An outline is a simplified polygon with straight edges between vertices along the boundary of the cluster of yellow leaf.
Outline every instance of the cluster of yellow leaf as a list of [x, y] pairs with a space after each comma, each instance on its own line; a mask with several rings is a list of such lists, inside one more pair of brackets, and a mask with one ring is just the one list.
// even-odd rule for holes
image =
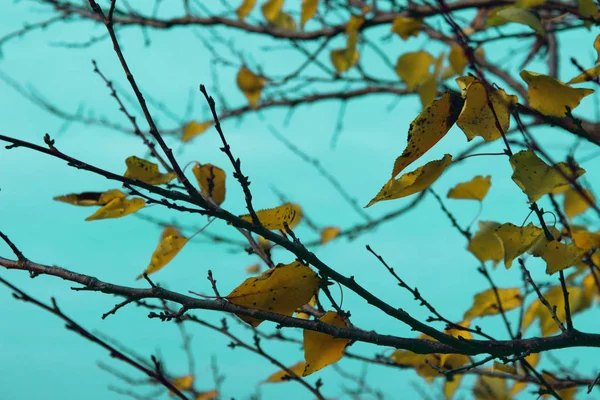
[[161, 173], [157, 164], [151, 162], [134, 156], [130, 156], [125, 161], [127, 169], [123, 177], [141, 181], [148, 184], [155, 185], [159, 185], [168, 183], [177, 177], [174, 172]]
[[[319, 287], [320, 280], [315, 272], [299, 262], [294, 262], [290, 264], [279, 264], [256, 277], [248, 278], [225, 298], [231, 303], [255, 309], [291, 316], [301, 306], [308, 303]], [[255, 327], [262, 323], [262, 319], [239, 315], [241, 319]]]
[[[272, 25], [280, 29], [292, 30], [296, 30], [296, 24], [292, 16], [282, 10], [285, 0], [268, 0], [262, 5], [261, 10], [264, 18]], [[319, 0], [302, 0], [300, 16], [300, 24], [303, 29], [307, 21], [311, 19], [317, 12]], [[256, 0], [244, 0], [236, 10], [236, 14], [240, 20], [244, 20], [252, 11], [256, 4]]]
[[173, 259], [178, 254], [188, 241], [189, 239], [182, 235], [179, 229], [171, 226], [164, 229], [161, 235], [159, 243], [156, 249], [152, 255], [150, 263], [144, 272], [137, 277], [138, 280], [142, 278], [144, 274], [149, 275], [161, 269]]
[[225, 199], [226, 188], [225, 183], [226, 179], [226, 175], [224, 170], [209, 163], [205, 164], [201, 164], [196, 162], [192, 170], [193, 173], [203, 194], [214, 201], [218, 205], [222, 204]]
[[238, 72], [236, 79], [237, 85], [244, 95], [253, 109], [257, 108], [262, 91], [266, 83], [266, 79], [254, 73], [246, 67], [244, 65]]
[[[302, 220], [302, 209], [297, 204], [289, 203], [274, 208], [257, 211], [256, 214], [262, 226], [270, 230], [285, 230], [285, 224], [287, 224], [290, 229], [294, 228]], [[251, 223], [253, 222], [250, 214], [245, 214], [238, 217]]]
[[101, 206], [97, 211], [85, 219], [87, 221], [112, 218], [119, 218], [128, 215], [137, 211], [145, 206], [145, 200], [140, 198], [126, 199], [127, 195], [118, 190], [114, 189], [103, 192], [91, 192], [75, 193], [54, 197], [54, 200], [80, 206], [92, 206], [97, 205]]
[[[268, 378], [265, 383], [283, 382], [294, 378], [288, 373], [291, 372], [298, 377], [304, 377], [312, 374], [322, 369], [327, 366], [335, 363], [343, 357], [344, 351], [350, 340], [341, 338], [336, 338], [330, 335], [315, 331], [305, 330], [303, 338], [305, 360], [297, 363], [286, 370], [282, 370], [275, 373]], [[346, 322], [337, 312], [329, 311], [318, 320], [324, 323], [340, 328], [347, 327]]]

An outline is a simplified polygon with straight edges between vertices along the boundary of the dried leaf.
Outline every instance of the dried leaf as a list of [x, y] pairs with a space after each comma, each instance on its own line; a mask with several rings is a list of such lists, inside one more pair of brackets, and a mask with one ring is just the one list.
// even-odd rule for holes
[[418, 36], [419, 33], [422, 26], [422, 19], [417, 19], [408, 17], [400, 16], [396, 16], [392, 23], [391, 32], [399, 35], [403, 40], [407, 40], [410, 36]]
[[[500, 309], [494, 289], [489, 289], [475, 295], [473, 306], [465, 312], [464, 317], [465, 320], [471, 320], [478, 317], [490, 315], [494, 315], [500, 313]], [[519, 288], [497, 288], [498, 295], [502, 308], [505, 312], [511, 310], [520, 306], [523, 300]]]
[[445, 136], [456, 120], [463, 105], [463, 100], [458, 96], [447, 91], [441, 98], [435, 101], [425, 108], [412, 122], [409, 128], [407, 146], [401, 155], [395, 161], [392, 176], [393, 179], [409, 165], [423, 155]]
[[[269, 377], [264, 383], [276, 383], [289, 381], [291, 377], [286, 370], [280, 370]], [[301, 361], [288, 368], [291, 372], [295, 374], [296, 376], [301, 377], [306, 365], [304, 361]]]
[[187, 142], [195, 137], [200, 135], [203, 133], [213, 125], [213, 121], [208, 121], [200, 123], [195, 121], [191, 121], [185, 125], [182, 129], [182, 141]]
[[115, 198], [100, 208], [93, 214], [85, 219], [85, 221], [89, 221], [96, 220], [114, 218], [119, 218], [133, 213], [144, 207], [146, 203], [144, 199], [140, 198], [134, 198], [130, 199], [122, 198]]
[[[291, 203], [286, 203], [284, 205], [269, 209], [260, 210], [256, 212], [258, 219], [265, 228], [271, 230], [285, 230], [284, 223], [287, 223], [290, 228], [292, 228], [300, 222], [302, 215], [301, 210], [298, 206]], [[251, 223], [252, 223], [252, 218], [250, 214], [245, 214], [238, 217]]]
[[397, 179], [392, 179], [385, 184], [374, 198], [367, 204], [366, 208], [380, 201], [396, 199], [411, 195], [426, 189], [438, 179], [452, 160], [452, 155], [446, 154], [442, 159], [429, 162], [413, 171], [404, 174]]
[[159, 170], [158, 165], [149, 161], [134, 156], [130, 156], [125, 161], [127, 168], [124, 177], [141, 181], [153, 185], [158, 185], [168, 183], [177, 177], [174, 172], [160, 173]]
[[395, 69], [397, 74], [406, 84], [409, 91], [413, 91], [419, 83], [429, 75], [429, 66], [434, 63], [436, 59], [430, 54], [424, 51], [405, 53], [398, 58]]
[[593, 93], [595, 90], [583, 88], [573, 88], [549, 76], [524, 70], [519, 74], [528, 86], [528, 102], [530, 106], [545, 115], [559, 117], [564, 117], [568, 108], [575, 109], [583, 98]]
[[[291, 316], [297, 308], [307, 303], [316, 292], [319, 287], [320, 280], [310, 268], [297, 261], [290, 264], [279, 264], [256, 277], [248, 278], [225, 298], [231, 303], [260, 310]], [[241, 319], [253, 326], [257, 327], [263, 320], [245, 316], [239, 315]]]
[[320, 244], [324, 244], [334, 239], [338, 236], [341, 231], [342, 230], [338, 227], [324, 227], [321, 231], [321, 235]]
[[119, 190], [114, 189], [103, 192], [89, 192], [75, 193], [54, 197], [53, 200], [80, 206], [106, 205], [112, 200], [118, 198], [124, 198], [127, 196]]
[[225, 199], [226, 187], [225, 185], [226, 177], [225, 171], [220, 168], [209, 163], [205, 164], [196, 163], [192, 169], [194, 175], [203, 194], [208, 197], [213, 199], [217, 205], [222, 204]]
[[494, 233], [501, 240], [504, 251], [504, 260], [505, 266], [508, 270], [512, 266], [513, 260], [530, 249], [543, 234], [543, 230], [535, 226], [531, 223], [526, 226], [522, 227], [517, 226], [511, 223], [505, 223], [495, 229]]
[[189, 239], [182, 235], [178, 229], [173, 227], [167, 227], [163, 232], [159, 243], [152, 256], [149, 264], [145, 271], [137, 277], [138, 280], [143, 278], [144, 273], [149, 275], [158, 271], [168, 264], [181, 250], [185, 245]]
[[[342, 358], [344, 351], [350, 340], [341, 338], [335, 338], [330, 335], [314, 331], [304, 330], [304, 352], [306, 365], [302, 376], [307, 376], [329, 365], [337, 362]], [[346, 325], [342, 317], [335, 312], [329, 311], [319, 319], [321, 322], [345, 329]]]
[[491, 176], [475, 176], [471, 181], [458, 184], [448, 192], [447, 197], [454, 199], [468, 199], [482, 201], [485, 197], [491, 186]]
[[237, 85], [247, 99], [249, 103], [252, 108], [256, 109], [258, 105], [262, 91], [266, 83], [266, 79], [255, 74], [246, 67], [242, 67], [239, 71], [236, 78]]
[[571, 182], [562, 175], [570, 176], [575, 179], [584, 174], [585, 170], [579, 167], [575, 167], [575, 171], [572, 171], [569, 163], [561, 162], [553, 166], [548, 165], [543, 161], [531, 150], [524, 150], [510, 156], [510, 162], [514, 172], [512, 176], [513, 181], [519, 186], [528, 197], [530, 202], [534, 202], [538, 200], [543, 196], [551, 192], [556, 188], [567, 185]]
[[238, 17], [240, 20], [244, 20], [251, 12], [255, 6], [256, 2], [256, 0], [243, 0], [243, 1], [240, 6], [236, 9], [236, 13]]

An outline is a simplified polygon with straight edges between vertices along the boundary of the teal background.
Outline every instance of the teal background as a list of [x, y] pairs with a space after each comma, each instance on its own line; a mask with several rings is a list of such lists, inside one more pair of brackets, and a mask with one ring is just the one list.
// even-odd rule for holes
[[[422, 108], [416, 95], [398, 99], [387, 94], [348, 102], [342, 132], [335, 148], [330, 146], [339, 107], [338, 101], [298, 107], [289, 124], [285, 125], [286, 110], [279, 109], [247, 115], [239, 121], [227, 120], [223, 127], [235, 155], [241, 158], [243, 170], [251, 179], [256, 208], [268, 208], [280, 202], [272, 187], [303, 207], [308, 216], [322, 225], [348, 227], [363, 221], [321, 176], [269, 134], [269, 123], [326, 167], [362, 205], [366, 204], [387, 178], [391, 164], [404, 148], [408, 125]], [[53, 196], [74, 192], [107, 190], [120, 185], [70, 167], [58, 160], [24, 149], [5, 150], [0, 148], [0, 228], [34, 261], [65, 267], [109, 282], [140, 287], [146, 284], [133, 279], [146, 267], [162, 230], [133, 216], [120, 219], [83, 222], [94, 210], [51, 201]], [[392, 303], [423, 319], [429, 315], [404, 291], [399, 289], [364, 246], [369, 244], [448, 318], [459, 321], [475, 293], [488, 288], [473, 256], [464, 250], [465, 240], [454, 230], [431, 195], [413, 211], [351, 241], [344, 239], [312, 249], [322, 260]], [[65, 330], [62, 322], [34, 306], [13, 300], [8, 290], [0, 287], [0, 399], [105, 399], [121, 397], [107, 388], [127, 386], [94, 365], [101, 360], [136, 378], [141, 376], [84, 339]], [[81, 42], [105, 32], [103, 26], [71, 21], [33, 32], [3, 45], [0, 72], [61, 108], [75, 113], [78, 107], [128, 127], [128, 123], [100, 79], [92, 70], [91, 59], [95, 59], [103, 73], [130, 96], [123, 73], [108, 40], [80, 50], [57, 46], [61, 42]], [[236, 67], [218, 66], [218, 82], [210, 69], [210, 55], [194, 34], [208, 35], [206, 28], [146, 31], [152, 45], [144, 46], [144, 37], [138, 28], [125, 28], [118, 34], [127, 60], [144, 94], [167, 105], [182, 120], [205, 120], [209, 113], [197, 88], [200, 83], [219, 88], [231, 106], [246, 104], [235, 84]], [[1, 270], [0, 275], [45, 302], [53, 295], [66, 313], [87, 328], [108, 335], [141, 355], [159, 354], [171, 373], [185, 375], [187, 364], [176, 325], [147, 319], [147, 312], [132, 305], [103, 320], [99, 317], [121, 299], [101, 294], [70, 291], [70, 283], [43, 276], [31, 280], [25, 272]], [[24, 98], [4, 79], [0, 81], [0, 133], [39, 143], [48, 132], [62, 152], [117, 173], [125, 171], [124, 159], [131, 155], [146, 156], [146, 150], [137, 138], [95, 126], [66, 123]], [[301, 386], [293, 383], [256, 386], [278, 368], [242, 349], [230, 350], [226, 338], [201, 327], [189, 326], [196, 363], [196, 388], [212, 389], [210, 361], [213, 356], [225, 378], [222, 398], [244, 399], [259, 390], [264, 398], [312, 398]], [[258, 261], [256, 257], [199, 239], [187, 245], [172, 263], [152, 277], [168, 289], [211, 294], [206, 270], [212, 269], [222, 293], [227, 293], [247, 277], [243, 268]], [[479, 219], [520, 224], [528, 213], [526, 198], [510, 179], [512, 170], [504, 157], [474, 157], [447, 171], [433, 188], [440, 194], [477, 174], [492, 175], [492, 185]], [[212, 30], [233, 40], [234, 46], [271, 75], [293, 70], [304, 57], [262, 37], [225, 29]], [[226, 210], [244, 214], [244, 202], [214, 129], [186, 145], [169, 138], [182, 165], [190, 161], [211, 162], [228, 171]], [[434, 398], [440, 398], [441, 378], [430, 386], [412, 372], [368, 366], [369, 383], [390, 398], [420, 398], [415, 385]], [[344, 308], [352, 310], [352, 322], [360, 328], [409, 337], [416, 336], [406, 326], [387, 317], [344, 289]], [[595, 58], [592, 43], [597, 31], [578, 30], [561, 35], [561, 78], [566, 80], [576, 73], [567, 61], [572, 55], [589, 67]], [[27, 3], [6, 3], [0, 7], [0, 36], [49, 15], [47, 8]], [[517, 74], [521, 58], [506, 55], [525, 48], [531, 39], [498, 42], [485, 48], [488, 59]], [[598, 350], [575, 349], [553, 352], [567, 365], [578, 359], [576, 371], [588, 377], [596, 375]], [[457, 154], [468, 145], [461, 131], [455, 128], [417, 164], [440, 158], [445, 153]], [[534, 129], [535, 136], [557, 158], [573, 143], [573, 137], [556, 129]], [[420, 48], [433, 52], [443, 49], [436, 43], [426, 43], [424, 36], [404, 42], [395, 36], [382, 45], [392, 60], [404, 52]], [[322, 377], [326, 396], [342, 399], [341, 386], [354, 386], [329, 367], [307, 379], [311, 383]], [[290, 366], [303, 358], [302, 349], [296, 345], [263, 342], [265, 350]], [[479, 210], [475, 202], [446, 200], [446, 204], [464, 227]], [[204, 218], [178, 214], [153, 206], [142, 213], [199, 227], [205, 223]], [[519, 269], [495, 269], [492, 276], [499, 287], [521, 286]], [[581, 331], [598, 329], [594, 307], [577, 316], [574, 323]], [[394, 74], [365, 50], [364, 65], [374, 74], [396, 79]], [[366, 211], [374, 218], [411, 202], [411, 198], [377, 204]], [[577, 111], [591, 119], [597, 112], [597, 95], [587, 97]], [[498, 318], [484, 318], [478, 323], [489, 332], [505, 336]], [[356, 343], [351, 349], [360, 354], [389, 353], [393, 351]], [[596, 157], [583, 164], [587, 171], [584, 181], [600, 174], [600, 164]], [[151, 109], [161, 125], [172, 128], [179, 125], [152, 104]], [[243, 239], [217, 220], [209, 231]], [[531, 259], [527, 262], [535, 277], [546, 281], [540, 261]], [[342, 369], [360, 375], [362, 366], [351, 359], [340, 362]], [[471, 399], [472, 378], [468, 378], [457, 394], [457, 398]], [[195, 311], [197, 316], [214, 322], [223, 317], [213, 311]], [[317, 236], [303, 225], [296, 232], [305, 243]], [[231, 320], [230, 324], [242, 339], [252, 342], [251, 334]], [[577, 155], [595, 154], [598, 150], [583, 142]], [[293, 257], [278, 250], [275, 255], [278, 262], [291, 262]], [[485, 151], [502, 151], [499, 140], [487, 146]], [[381, 38], [386, 30], [369, 30], [369, 38]], [[533, 62], [527, 69], [546, 72], [541, 62]], [[0, 243], [0, 255], [12, 258], [9, 248]], [[185, 115], [190, 95], [194, 98], [193, 113]], [[141, 114], [134, 104], [127, 103], [143, 125]], [[275, 324], [265, 323], [260, 327], [271, 332]], [[265, 44], [280, 46], [266, 51]], [[546, 358], [542, 367], [553, 368]], [[525, 391], [519, 398], [533, 398]]]

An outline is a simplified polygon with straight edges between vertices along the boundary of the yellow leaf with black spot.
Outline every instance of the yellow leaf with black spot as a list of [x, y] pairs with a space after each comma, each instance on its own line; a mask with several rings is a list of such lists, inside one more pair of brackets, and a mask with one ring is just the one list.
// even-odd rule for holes
[[546, 273], [550, 275], [567, 268], [577, 263], [585, 253], [585, 250], [578, 247], [573, 243], [568, 244], [562, 243], [556, 240], [548, 241], [546, 240], [545, 245], [538, 247], [535, 252], [534, 255], [543, 259], [547, 264]]
[[255, 74], [246, 67], [242, 67], [239, 71], [236, 78], [237, 85], [247, 99], [249, 103], [252, 108], [256, 108], [258, 105], [262, 91], [266, 83], [266, 79], [262, 77]]
[[495, 229], [494, 234], [501, 240], [504, 251], [504, 262], [507, 269], [511, 267], [513, 260], [533, 247], [537, 239], [543, 235], [543, 230], [535, 226], [531, 223], [526, 226], [522, 227], [517, 226], [511, 223], [505, 223]]
[[317, 11], [319, 0], [302, 0], [301, 11], [301, 27], [303, 28], [307, 21], [311, 19], [315, 15]]
[[225, 185], [226, 177], [225, 171], [220, 168], [209, 163], [205, 164], [196, 163], [192, 169], [192, 171], [201, 189], [202, 193], [208, 197], [213, 199], [218, 205], [222, 204], [225, 199], [226, 187]]
[[534, 202], [538, 200], [543, 196], [562, 186], [569, 185], [570, 181], [565, 177], [570, 177], [574, 180], [585, 173], [585, 170], [577, 166], [571, 167], [568, 163], [562, 162], [558, 163], [554, 166], [548, 165], [543, 161], [531, 150], [524, 150], [510, 156], [510, 162], [514, 172], [512, 176], [513, 181], [520, 187], [527, 196], [530, 202]]
[[115, 198], [124, 198], [127, 196], [119, 190], [115, 189], [102, 192], [89, 192], [75, 193], [54, 197], [53, 200], [67, 203], [79, 206], [105, 205]]
[[136, 278], [141, 279], [145, 272], [145, 274], [149, 275], [158, 271], [168, 264], [181, 250], [185, 245], [189, 239], [182, 235], [177, 228], [170, 226], [165, 228], [162, 234], [158, 245], [151, 257], [151, 260], [145, 271]]
[[[244, 282], [232, 291], [226, 298], [230, 303], [250, 308], [290, 316], [301, 306], [308, 303], [311, 298], [318, 290], [320, 281], [316, 273], [306, 266], [297, 261], [290, 264], [279, 264], [256, 277], [247, 278]], [[263, 320], [242, 315], [238, 315], [241, 319], [256, 328]]]
[[471, 181], [458, 184], [448, 192], [447, 197], [454, 199], [468, 199], [482, 201], [487, 194], [491, 185], [491, 176], [475, 176]]
[[134, 156], [130, 156], [125, 161], [127, 168], [124, 177], [141, 181], [153, 185], [157, 185], [169, 183], [171, 181], [176, 178], [176, 174], [172, 172], [163, 173], [159, 172], [158, 165], [149, 161]]
[[[302, 215], [301, 210], [299, 206], [291, 203], [286, 203], [284, 205], [270, 209], [260, 210], [256, 212], [258, 219], [265, 228], [271, 230], [284, 230], [285, 228], [284, 224], [287, 223], [290, 228], [295, 227], [300, 222]], [[240, 218], [249, 222], [252, 222], [252, 218], [250, 214], [240, 215]]]
[[191, 121], [185, 125], [182, 129], [182, 141], [187, 142], [195, 137], [200, 135], [206, 131], [206, 130], [212, 126], [213, 121], [208, 121], [200, 123], [195, 121]]
[[261, 8], [264, 18], [269, 22], [273, 22], [277, 17], [280, 12], [282, 7], [284, 3], [284, 0], [269, 0], [265, 2]]
[[321, 235], [320, 244], [324, 244], [334, 239], [338, 236], [341, 231], [342, 230], [338, 227], [324, 227], [321, 231]]
[[446, 154], [442, 159], [429, 162], [413, 171], [404, 174], [397, 179], [391, 179], [384, 185], [376, 196], [367, 204], [366, 208], [380, 201], [396, 199], [408, 196], [417, 193], [426, 189], [437, 180], [452, 161], [452, 155]]
[[[280, 370], [269, 377], [264, 383], [276, 383], [290, 381], [291, 377], [288, 371], [284, 370]], [[305, 368], [305, 361], [300, 361], [287, 369], [292, 372], [296, 377], [301, 377], [303, 372]]]
[[[520, 306], [523, 300], [519, 288], [498, 288], [495, 290], [492, 288], [479, 293], [474, 296], [474, 302], [472, 307], [464, 313], [464, 320], [471, 320], [478, 317], [499, 314], [501, 304], [503, 312], [509, 311]], [[496, 295], [496, 290], [499, 300], [500, 298], [500, 306]]]
[[397, 75], [406, 83], [408, 91], [413, 91], [419, 83], [425, 79], [429, 74], [429, 68], [436, 60], [430, 53], [423, 51], [416, 52], [411, 52], [403, 54], [398, 59], [395, 68]]
[[[456, 122], [458, 126], [462, 129], [469, 141], [478, 136], [482, 137], [486, 141], [493, 141], [501, 137], [503, 133], [507, 133], [510, 123], [510, 107], [518, 102], [518, 98], [513, 95], [507, 95], [505, 91], [501, 89], [490, 89], [489, 92], [479, 80], [473, 80], [466, 88], [466, 96], [464, 106]], [[488, 98], [493, 106], [493, 111], [489, 105]]]
[[407, 145], [402, 154], [395, 160], [391, 178], [395, 177], [409, 165], [423, 155], [444, 137], [450, 129], [456, 120], [463, 106], [463, 100], [458, 96], [450, 92], [445, 92], [441, 98], [430, 103], [412, 122], [409, 127]]
[[243, 1], [240, 6], [236, 9], [236, 13], [238, 17], [240, 20], [244, 20], [251, 12], [255, 6], [256, 2], [256, 0], [243, 0]]
[[[307, 376], [329, 365], [337, 362], [342, 358], [344, 351], [350, 340], [341, 338], [336, 338], [330, 335], [314, 331], [304, 330], [304, 353], [306, 364], [302, 376]], [[337, 327], [346, 328], [346, 324], [342, 317], [336, 312], [329, 311], [323, 316], [319, 320], [323, 323]]]
[[520, 74], [523, 80], [527, 83], [528, 87], [527, 99], [530, 106], [545, 115], [559, 117], [564, 117], [567, 111], [567, 107], [572, 110], [576, 108], [583, 98], [593, 93], [595, 90], [584, 88], [573, 88], [550, 76], [523, 70]]
[[479, 221], [479, 230], [471, 239], [467, 248], [480, 262], [493, 261], [495, 265], [504, 258], [504, 249], [502, 241], [495, 233], [495, 231], [500, 225], [499, 223], [491, 221]]
[[[565, 192], [564, 203], [563, 202], [565, 213], [569, 219], [571, 219], [580, 214], [584, 212], [590, 207], [590, 203], [576, 190], [569, 187]], [[589, 190], [585, 190], [586, 197], [594, 201], [593, 194]]]
[[418, 36], [422, 26], [422, 19], [400, 16], [396, 16], [393, 21], [391, 28], [391, 32], [396, 34], [405, 40], [412, 36]]
[[146, 203], [144, 199], [140, 198], [134, 198], [130, 199], [122, 198], [115, 198], [100, 208], [93, 214], [85, 219], [87, 221], [115, 218], [119, 218], [133, 213], [144, 207]]

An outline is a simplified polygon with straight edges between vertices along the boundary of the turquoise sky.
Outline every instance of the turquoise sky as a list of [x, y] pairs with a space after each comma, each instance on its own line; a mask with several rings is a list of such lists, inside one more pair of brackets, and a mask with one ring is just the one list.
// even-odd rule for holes
[[[224, 132], [250, 181], [257, 208], [273, 207], [280, 202], [272, 187], [302, 206], [308, 216], [320, 225], [352, 226], [363, 221], [317, 172], [294, 155], [269, 133], [269, 124], [322, 163], [363, 206], [386, 181], [393, 161], [405, 147], [408, 125], [422, 108], [416, 97], [379, 96], [349, 102], [336, 148], [330, 146], [340, 105], [336, 101], [298, 108], [287, 126], [285, 109], [269, 111], [224, 122]], [[93, 210], [51, 201], [54, 196], [73, 192], [106, 190], [120, 186], [26, 149], [5, 150], [0, 148], [0, 226], [32, 261], [60, 266], [118, 284], [145, 287], [134, 278], [145, 268], [158, 241], [160, 228], [132, 216], [121, 219], [84, 222]], [[415, 210], [351, 241], [344, 239], [311, 250], [336, 270], [351, 276], [385, 300], [423, 319], [429, 315], [405, 291], [400, 290], [365, 248], [367, 243], [382, 255], [410, 285], [414, 286], [448, 318], [459, 321], [476, 293], [487, 288], [484, 278], [476, 272], [477, 260], [464, 249], [466, 242], [454, 229], [430, 195]], [[111, 359], [103, 350], [64, 329], [63, 323], [44, 311], [12, 299], [7, 289], [0, 288], [0, 312], [4, 316], [0, 331], [0, 399], [98, 399], [120, 398], [108, 386], [126, 388], [122, 382], [95, 366], [99, 361], [139, 379], [139, 373]], [[79, 22], [57, 25], [9, 42], [2, 48], [1, 73], [64, 110], [103, 117], [122, 125], [128, 125], [102, 81], [93, 73], [91, 59], [96, 60], [102, 72], [123, 89], [128, 87], [109, 41], [81, 49], [60, 47], [58, 43], [77, 43], [102, 34], [104, 28]], [[146, 46], [141, 31], [130, 27], [119, 34], [127, 60], [144, 94], [167, 105], [183, 122], [188, 118], [203, 120], [209, 115], [197, 85], [218, 86], [231, 106], [243, 105], [245, 100], [235, 86], [236, 67], [220, 67], [215, 81], [209, 54], [195, 35], [208, 35], [207, 30], [146, 31], [152, 45]], [[26, 273], [1, 270], [0, 275], [45, 302], [53, 295], [66, 313], [87, 328], [108, 335], [142, 356], [161, 355], [167, 369], [175, 374], [187, 374], [187, 364], [176, 325], [148, 319], [146, 311], [131, 305], [103, 321], [100, 316], [120, 300], [107, 295], [70, 291], [70, 283], [44, 276], [31, 280]], [[65, 123], [22, 96], [4, 81], [0, 81], [0, 133], [39, 143], [48, 132], [62, 152], [114, 172], [125, 172], [124, 159], [131, 155], [146, 156], [145, 148], [137, 138], [99, 127]], [[295, 383], [256, 386], [278, 368], [242, 349], [229, 350], [227, 339], [200, 327], [189, 326], [195, 357], [198, 389], [212, 389], [211, 356], [225, 375], [223, 398], [245, 399], [259, 389], [264, 398], [308, 399], [308, 393]], [[152, 277], [168, 289], [211, 294], [206, 271], [212, 269], [222, 293], [227, 293], [247, 277], [243, 269], [258, 259], [229, 247], [200, 240], [187, 245], [170, 265]], [[442, 196], [456, 183], [469, 180], [475, 175], [492, 175], [492, 185], [479, 219], [521, 224], [528, 212], [526, 198], [510, 178], [512, 171], [505, 157], [475, 157], [448, 171], [433, 187]], [[191, 161], [210, 162], [228, 171], [227, 198], [223, 206], [234, 213], [244, 213], [243, 195], [233, 179], [217, 134], [213, 130], [184, 146], [169, 138], [182, 165]], [[234, 47], [271, 74], [291, 71], [303, 58], [294, 50], [277, 48], [268, 51], [263, 37], [216, 29], [216, 33], [232, 38]], [[391, 398], [419, 398], [414, 385], [439, 399], [441, 379], [430, 386], [412, 372], [368, 367], [370, 383]], [[344, 290], [344, 308], [352, 310], [352, 323], [364, 329], [410, 337], [416, 334]], [[589, 67], [595, 58], [592, 43], [597, 31], [578, 31], [562, 35], [561, 78], [568, 79], [575, 73], [568, 59], [573, 56]], [[46, 9], [25, 2], [4, 4], [0, 18], [0, 36], [47, 16]], [[521, 58], [506, 55], [530, 45], [529, 40], [499, 42], [485, 49], [489, 60], [500, 64], [516, 75]], [[571, 350], [554, 352], [567, 365], [578, 359], [577, 371], [586, 376], [594, 376], [598, 350]], [[553, 128], [534, 129], [535, 137], [558, 159], [574, 138]], [[455, 128], [418, 163], [440, 158], [445, 153], [457, 154], [468, 145], [462, 132]], [[420, 47], [436, 53], [441, 47], [418, 38], [403, 42], [396, 36], [383, 44], [390, 58]], [[326, 396], [341, 398], [341, 386], [353, 387], [354, 382], [344, 380], [330, 367], [308, 378], [311, 383], [322, 377]], [[264, 349], [290, 366], [303, 358], [300, 346], [265, 342]], [[200, 227], [206, 222], [203, 218], [178, 215], [155, 206], [139, 213]], [[476, 203], [447, 200], [446, 204], [464, 226], [478, 214]], [[499, 287], [521, 286], [519, 269], [495, 269], [492, 276]], [[366, 211], [373, 219], [409, 203], [411, 198], [375, 204]], [[364, 52], [365, 65], [372, 73], [395, 79], [391, 71]], [[590, 309], [575, 318], [576, 327], [584, 331], [598, 327]], [[578, 112], [593, 120], [597, 96], [585, 98]], [[353, 351], [366, 355], [391, 354], [392, 350], [354, 344]], [[597, 158], [583, 164], [588, 182], [600, 173], [600, 163]], [[174, 127], [179, 124], [160, 111], [154, 102], [150, 108], [162, 126]], [[216, 221], [209, 230], [241, 241], [242, 236]], [[504, 334], [497, 319], [483, 318], [479, 325], [500, 336]], [[527, 261], [535, 277], [545, 280], [542, 263], [534, 259]], [[338, 365], [345, 370], [359, 375], [361, 364], [345, 359]], [[472, 379], [467, 379], [458, 393], [458, 398], [471, 399]], [[317, 236], [304, 225], [296, 232], [305, 243]], [[223, 316], [206, 310], [193, 313], [215, 323]], [[252, 342], [251, 334], [230, 319], [230, 323], [243, 339]], [[277, 262], [291, 262], [293, 257], [280, 251], [275, 253]], [[578, 153], [582, 156], [599, 151], [583, 143]], [[545, 73], [543, 64], [535, 61], [527, 69]], [[485, 148], [490, 151], [503, 151], [499, 140]], [[193, 113], [185, 115], [190, 96], [194, 98]], [[0, 256], [11, 257], [8, 247], [0, 244]], [[370, 38], [382, 38], [386, 31], [370, 31]], [[139, 388], [140, 395], [154, 391], [150, 388]], [[264, 330], [273, 331], [274, 324], [264, 323]], [[129, 103], [141, 122], [143, 115]], [[552, 368], [547, 359], [542, 366]]]

